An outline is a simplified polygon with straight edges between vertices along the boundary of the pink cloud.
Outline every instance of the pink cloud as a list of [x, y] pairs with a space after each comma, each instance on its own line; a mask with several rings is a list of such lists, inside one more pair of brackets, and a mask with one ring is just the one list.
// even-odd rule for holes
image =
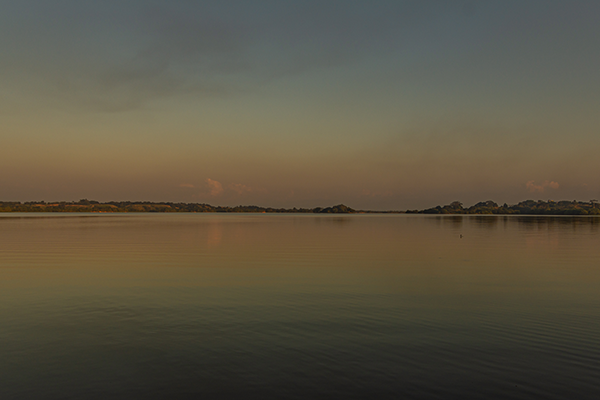
[[546, 181], [538, 185], [533, 180], [526, 182], [526, 186], [528, 190], [532, 193], [540, 193], [544, 192], [546, 188], [557, 189], [560, 187], [559, 183], [552, 181]]
[[223, 191], [223, 187], [221, 183], [211, 179], [209, 178], [205, 181], [208, 186], [210, 190], [210, 195], [215, 196], [216, 196], [220, 195]]

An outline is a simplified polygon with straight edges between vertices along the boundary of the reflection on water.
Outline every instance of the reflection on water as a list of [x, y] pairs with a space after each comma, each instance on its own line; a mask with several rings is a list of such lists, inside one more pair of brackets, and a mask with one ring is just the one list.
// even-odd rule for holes
[[2, 214], [0, 222], [0, 399], [198, 398], [250, 397], [269, 398], [440, 398], [596, 399], [600, 393], [600, 273], [599, 218], [579, 217], [362, 215], [300, 215], [146, 214], [74, 215]]

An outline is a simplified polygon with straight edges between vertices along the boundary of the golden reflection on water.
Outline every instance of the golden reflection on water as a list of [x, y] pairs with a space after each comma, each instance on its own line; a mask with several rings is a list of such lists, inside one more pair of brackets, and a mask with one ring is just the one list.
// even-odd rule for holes
[[459, 282], [486, 283], [510, 280], [525, 282], [565, 279], [586, 284], [598, 278], [596, 266], [600, 256], [598, 238], [599, 220], [595, 218], [559, 217], [445, 216], [441, 217], [399, 216], [226, 215], [204, 214], [178, 215], [148, 215], [54, 216], [45, 218], [1, 216], [0, 223], [2, 286], [18, 278], [25, 284], [27, 280], [61, 279], [74, 285], [88, 274], [92, 285], [96, 278], [113, 276], [159, 286], [161, 282], [200, 283], [205, 277], [230, 276], [232, 268], [240, 276], [272, 274], [312, 280], [331, 279], [354, 280], [390, 287], [408, 280], [450, 288]]

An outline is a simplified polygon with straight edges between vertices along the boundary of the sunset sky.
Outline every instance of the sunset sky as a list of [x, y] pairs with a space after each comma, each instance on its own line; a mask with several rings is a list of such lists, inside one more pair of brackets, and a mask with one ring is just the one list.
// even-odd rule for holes
[[23, 0], [0, 0], [0, 200], [142, 200], [281, 207], [316, 207], [343, 203], [354, 208], [379, 210], [425, 208], [458, 200], [468, 205], [489, 199], [509, 204], [528, 199], [587, 200], [600, 198], [600, 1], [507, 0], [489, 1], [401, 1], [305, 0], [301, 1]]

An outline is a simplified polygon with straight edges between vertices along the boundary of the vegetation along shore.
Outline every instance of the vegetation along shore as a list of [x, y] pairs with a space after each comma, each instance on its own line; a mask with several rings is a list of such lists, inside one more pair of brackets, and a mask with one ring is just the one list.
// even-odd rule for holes
[[543, 201], [527, 200], [514, 205], [499, 205], [492, 201], [480, 202], [468, 208], [464, 208], [462, 202], [456, 201], [444, 206], [439, 206], [422, 210], [386, 211], [355, 210], [342, 204], [330, 207], [302, 208], [283, 208], [261, 207], [252, 205], [231, 207], [227, 206], [214, 206], [202, 203], [183, 203], [136, 201], [120, 201], [100, 202], [92, 200], [83, 199], [76, 202], [48, 202], [42, 201], [20, 202], [0, 202], [0, 212], [202, 212], [249, 213], [318, 213], [322, 214], [377, 213], [437, 214], [496, 214], [543, 215], [600, 215], [600, 206], [597, 200], [591, 200], [587, 202], [577, 201]]

